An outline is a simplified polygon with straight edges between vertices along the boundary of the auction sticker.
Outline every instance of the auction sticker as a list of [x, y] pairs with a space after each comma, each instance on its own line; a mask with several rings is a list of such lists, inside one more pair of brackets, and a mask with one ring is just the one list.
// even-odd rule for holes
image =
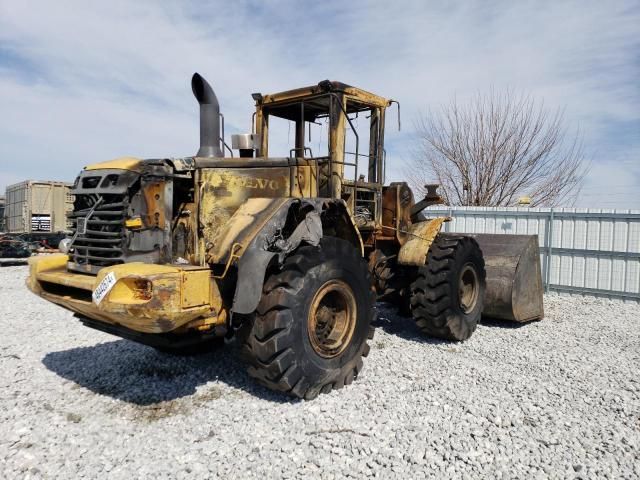
[[92, 296], [94, 304], [98, 305], [109, 292], [116, 283], [116, 277], [114, 272], [111, 272], [106, 275], [93, 292]]

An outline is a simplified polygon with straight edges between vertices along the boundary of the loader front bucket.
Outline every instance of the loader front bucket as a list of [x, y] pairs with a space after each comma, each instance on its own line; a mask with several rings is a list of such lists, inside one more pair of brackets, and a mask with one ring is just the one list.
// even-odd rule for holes
[[486, 271], [486, 289], [483, 316], [519, 322], [526, 322], [540, 319], [544, 316], [543, 305], [543, 292], [538, 241], [537, 235], [475, 234], [474, 237], [477, 241], [483, 253]]

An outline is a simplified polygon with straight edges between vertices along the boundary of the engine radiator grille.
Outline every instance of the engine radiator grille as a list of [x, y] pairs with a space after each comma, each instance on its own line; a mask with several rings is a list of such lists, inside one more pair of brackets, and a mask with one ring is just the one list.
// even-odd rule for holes
[[110, 169], [102, 170], [85, 170], [78, 177], [71, 192], [74, 196], [74, 210], [68, 216], [71, 226], [71, 236], [74, 240], [69, 255], [68, 269], [80, 272], [95, 274], [104, 267], [125, 263], [127, 235], [125, 221], [128, 211], [131, 196], [139, 183], [139, 176], [138, 172]]
[[[91, 265], [101, 267], [124, 263], [125, 220], [127, 209], [127, 200], [125, 195], [109, 194], [88, 194], [76, 195], [76, 209], [69, 215], [72, 223], [72, 235], [76, 234], [71, 255], [71, 261], [79, 266]], [[99, 200], [98, 204], [92, 212], [91, 211]]]

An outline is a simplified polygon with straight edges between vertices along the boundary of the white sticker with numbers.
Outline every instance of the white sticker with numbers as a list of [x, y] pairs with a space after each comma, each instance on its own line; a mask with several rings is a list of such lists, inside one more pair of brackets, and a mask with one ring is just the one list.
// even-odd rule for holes
[[109, 292], [115, 284], [116, 280], [115, 273], [109, 272], [103, 279], [94, 291], [92, 295], [93, 301], [98, 306], [102, 300]]

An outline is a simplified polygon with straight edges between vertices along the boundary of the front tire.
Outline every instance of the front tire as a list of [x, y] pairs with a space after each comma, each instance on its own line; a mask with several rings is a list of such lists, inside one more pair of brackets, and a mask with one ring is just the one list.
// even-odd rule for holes
[[375, 299], [366, 263], [350, 243], [333, 237], [324, 237], [319, 247], [303, 246], [285, 260], [281, 267], [268, 272], [260, 302], [253, 318], [245, 328], [249, 328], [243, 348], [243, 356], [249, 363], [248, 373], [270, 389], [309, 399], [351, 383], [359, 374], [369, 350], [367, 340], [373, 337], [372, 321], [375, 314]]
[[415, 278], [411, 285], [411, 296], [410, 300], [412, 314], [419, 328], [427, 335], [448, 340], [461, 341], [468, 339], [476, 328], [484, 306], [485, 279], [486, 275], [482, 253], [476, 241], [471, 237], [441, 233], [437, 236], [428, 253], [426, 265], [418, 268]]

